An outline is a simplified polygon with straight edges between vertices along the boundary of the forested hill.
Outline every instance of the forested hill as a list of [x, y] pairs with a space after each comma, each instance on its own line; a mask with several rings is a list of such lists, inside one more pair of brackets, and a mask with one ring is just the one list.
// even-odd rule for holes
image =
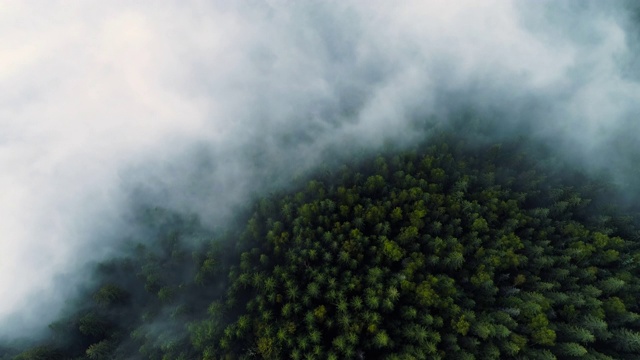
[[17, 343], [6, 345], [6, 358], [25, 359], [536, 359], [640, 359], [640, 321], [639, 236], [632, 218], [606, 204], [614, 190], [552, 161], [543, 151], [532, 154], [524, 141], [473, 146], [445, 134], [414, 150], [385, 153], [320, 175], [295, 191], [274, 195], [257, 202], [241, 229], [231, 229], [223, 234], [210, 234], [192, 220], [160, 210], [145, 210], [140, 217], [156, 239], [132, 249], [128, 255], [97, 266], [95, 276], [99, 285], [87, 291], [86, 298], [72, 300], [73, 306], [62, 319], [51, 326], [51, 336], [25, 351]]

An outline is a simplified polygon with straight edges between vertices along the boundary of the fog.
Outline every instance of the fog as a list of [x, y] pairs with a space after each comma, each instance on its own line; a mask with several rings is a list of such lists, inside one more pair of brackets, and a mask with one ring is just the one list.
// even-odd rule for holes
[[82, 276], [75, 272], [86, 262], [108, 258], [128, 236], [128, 222], [134, 199], [180, 211], [199, 214], [208, 227], [222, 224], [253, 195], [286, 186], [298, 174], [321, 163], [326, 150], [346, 156], [353, 147], [377, 149], [386, 143], [409, 143], [416, 140], [415, 124], [428, 118], [443, 122], [465, 108], [480, 114], [499, 114], [504, 125], [494, 136], [504, 139], [520, 130], [545, 141], [580, 166], [596, 171], [609, 170], [621, 185], [631, 184], [640, 147], [636, 137], [640, 129], [640, 86], [636, 62], [638, 46], [634, 11], [624, 2], [611, 2], [407, 1], [400, 4], [386, 1], [234, 1], [108, 1], [8, 1], [0, 5], [0, 336], [14, 336], [48, 324]]

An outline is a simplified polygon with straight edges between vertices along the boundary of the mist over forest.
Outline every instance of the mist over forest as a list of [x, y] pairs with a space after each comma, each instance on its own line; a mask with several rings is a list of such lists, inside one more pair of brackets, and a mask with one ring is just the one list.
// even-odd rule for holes
[[246, 1], [63, 2], [11, 0], [0, 4], [0, 259], [0, 359], [80, 359], [357, 358], [420, 359], [551, 358], [634, 359], [640, 357], [640, 235], [638, 231], [640, 158], [640, 7], [631, 1], [517, 1], [296, 2], [282, 0]]

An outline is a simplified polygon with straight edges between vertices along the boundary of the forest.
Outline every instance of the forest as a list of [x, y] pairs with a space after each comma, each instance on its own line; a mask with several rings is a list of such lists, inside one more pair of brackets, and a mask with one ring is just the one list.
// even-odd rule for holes
[[479, 142], [442, 130], [416, 146], [357, 156], [338, 167], [325, 167], [287, 189], [260, 197], [224, 229], [208, 230], [197, 216], [154, 207], [140, 207], [137, 220], [145, 239], [131, 239], [120, 257], [93, 265], [91, 283], [84, 286], [79, 297], [71, 299], [58, 320], [50, 325], [46, 338], [0, 344], [0, 359], [30, 360], [95, 359], [403, 359], [640, 359], [640, 234], [634, 208], [613, 205], [618, 191], [606, 176], [589, 175], [565, 165], [553, 152], [524, 138], [494, 142]]

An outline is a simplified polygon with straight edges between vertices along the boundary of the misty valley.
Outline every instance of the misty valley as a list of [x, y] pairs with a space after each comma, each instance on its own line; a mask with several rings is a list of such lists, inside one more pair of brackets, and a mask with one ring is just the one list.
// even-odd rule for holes
[[640, 0], [515, 0], [293, 1], [289, 0], [191, 1], [0, 1], [0, 360], [328, 360], [510, 360], [640, 360], [640, 62]]
[[552, 151], [525, 137], [489, 142], [474, 141], [472, 136], [439, 129], [418, 145], [359, 154], [343, 164], [314, 171], [290, 187], [254, 200], [223, 229], [208, 230], [196, 216], [151, 206], [138, 208], [135, 222], [141, 229], [141, 238], [127, 241], [120, 256], [92, 265], [92, 280], [73, 297], [43, 338], [11, 340], [0, 344], [0, 358], [17, 360], [108, 359], [480, 359], [640, 359], [640, 236], [635, 204], [612, 206], [612, 199], [623, 196], [608, 177], [580, 172], [553, 155]]

